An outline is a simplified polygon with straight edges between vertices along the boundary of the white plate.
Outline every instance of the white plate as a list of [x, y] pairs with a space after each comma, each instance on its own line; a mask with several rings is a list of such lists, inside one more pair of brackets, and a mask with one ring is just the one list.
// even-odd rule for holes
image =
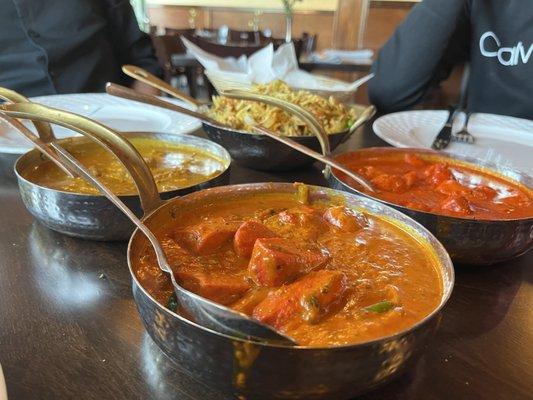
[[[522, 171], [533, 176], [533, 121], [505, 116], [479, 113], [471, 116], [468, 126], [468, 130], [476, 139], [475, 144], [452, 142], [444, 151], [484, 160], [499, 165], [508, 166]], [[436, 135], [444, 125], [448, 115], [447, 111], [420, 110], [401, 112], [386, 115], [377, 119], [373, 125], [374, 132], [387, 143], [397, 147], [418, 147], [429, 148]], [[464, 115], [460, 114], [454, 121], [453, 132], [459, 131], [463, 127]]]
[[[119, 98], [102, 93], [89, 93], [85, 94], [72, 94], [45, 96], [30, 98], [34, 102], [86, 116], [119, 131], [140, 131], [185, 134], [193, 132], [201, 127], [201, 122], [195, 118], [157, 107]], [[32, 148], [30, 142], [20, 134], [15, 131], [4, 121], [0, 118], [0, 153], [22, 154]], [[77, 135], [71, 131], [59, 126], [54, 126], [54, 133], [59, 138]], [[178, 100], [166, 98], [167, 101], [190, 108], [188, 105]], [[27, 123], [28, 128], [33, 126]]]

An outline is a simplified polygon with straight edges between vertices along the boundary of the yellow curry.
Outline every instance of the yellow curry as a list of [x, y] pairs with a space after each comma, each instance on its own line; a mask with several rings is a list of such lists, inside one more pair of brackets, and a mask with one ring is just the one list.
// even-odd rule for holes
[[[301, 345], [326, 346], [354, 344], [394, 334], [413, 326], [437, 308], [441, 301], [443, 289], [437, 256], [429, 244], [398, 222], [333, 203], [302, 204], [291, 194], [258, 194], [196, 206], [189, 210], [176, 210], [180, 214], [167, 226], [162, 226], [160, 234], [169, 261], [180, 284], [195, 293], [249, 315], [292, 337]], [[176, 306], [172, 288], [167, 275], [159, 270], [152, 248], [147, 244], [135, 269], [140, 283], [156, 300], [172, 309]]]
[[[225, 168], [223, 162], [210, 153], [194, 147], [150, 138], [127, 138], [136, 148], [148, 165], [154, 177], [160, 192], [165, 192], [195, 185], [208, 180], [222, 173]], [[96, 143], [88, 142], [68, 146], [68, 150], [99, 179], [115, 193], [121, 195], [135, 194], [136, 190], [133, 181], [128, 173], [117, 158]], [[30, 181], [42, 186], [57, 190], [91, 195], [100, 193], [93, 186], [81, 178], [71, 178], [64, 173], [50, 161], [47, 160], [23, 172], [23, 176]]]

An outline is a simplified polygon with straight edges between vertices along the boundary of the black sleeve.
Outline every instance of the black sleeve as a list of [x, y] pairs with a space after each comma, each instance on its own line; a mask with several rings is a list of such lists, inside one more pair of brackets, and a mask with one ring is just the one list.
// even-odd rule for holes
[[369, 83], [369, 93], [370, 101], [382, 112], [390, 112], [408, 108], [419, 102], [430, 87], [437, 84], [448, 77], [454, 65], [466, 60], [469, 52], [470, 32], [468, 4], [467, 0], [426, 0], [415, 6], [409, 15], [379, 52], [378, 57], [371, 68], [375, 76]]
[[103, 0], [105, 17], [108, 22], [109, 32], [118, 59], [121, 64], [132, 64], [143, 68], [159, 77], [162, 77], [162, 71], [154, 52], [150, 38], [148, 35], [140, 30], [133, 10], [128, 0]]

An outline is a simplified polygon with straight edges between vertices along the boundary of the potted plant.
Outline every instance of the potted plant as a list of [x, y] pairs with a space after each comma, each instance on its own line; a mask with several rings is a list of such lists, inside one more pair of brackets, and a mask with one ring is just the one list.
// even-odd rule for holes
[[287, 43], [292, 41], [292, 24], [294, 9], [294, 7], [297, 2], [301, 2], [303, 0], [282, 0], [283, 5], [286, 19], [286, 31], [285, 40]]

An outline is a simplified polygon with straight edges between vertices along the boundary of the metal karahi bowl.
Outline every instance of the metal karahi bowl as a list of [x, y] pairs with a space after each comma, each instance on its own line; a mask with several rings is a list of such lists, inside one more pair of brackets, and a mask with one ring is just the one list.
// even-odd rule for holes
[[[126, 65], [121, 68], [128, 75], [186, 102], [195, 108], [195, 112], [179, 107], [172, 107], [173, 110], [199, 118], [202, 122], [203, 128], [210, 139], [226, 148], [236, 162], [248, 168], [265, 171], [288, 171], [314, 163], [314, 159], [281, 144], [271, 138], [242, 130], [232, 128], [219, 123], [209, 114], [212, 104], [200, 102], [182, 93], [148, 72], [138, 67], [130, 65]], [[306, 123], [314, 134], [307, 136], [291, 136], [295, 141], [318, 151], [328, 146], [327, 151], [334, 148], [347, 139], [361, 126], [373, 117], [376, 111], [374, 105], [346, 104], [351, 109], [357, 111], [357, 117], [353, 124], [341, 132], [337, 132], [327, 135], [327, 141], [325, 138], [326, 134], [314, 116], [301, 107], [272, 96], [252, 92], [248, 88], [227, 86], [220, 94], [224, 97], [263, 103], [280, 108], [287, 112], [296, 116]], [[165, 107], [160, 101], [156, 100], [114, 84], [108, 84], [106, 89], [108, 93], [133, 100]], [[322, 134], [316, 131], [317, 125]]]
[[[429, 315], [412, 327], [402, 332], [365, 343], [335, 347], [285, 347], [249, 341], [225, 335], [205, 328], [177, 313], [171, 311], [158, 302], [141, 286], [136, 276], [140, 253], [147, 241], [141, 232], [135, 231], [130, 241], [128, 249], [128, 262], [132, 279], [133, 294], [142, 320], [147, 332], [168, 357], [180, 366], [184, 371], [220, 393], [220, 398], [273, 399], [348, 399], [386, 382], [399, 374], [416, 360], [435, 331], [441, 310], [451, 295], [454, 282], [454, 271], [450, 258], [441, 244], [423, 227], [405, 215], [377, 201], [340, 191], [319, 187], [310, 186], [311, 200], [345, 199], [347, 206], [363, 208], [374, 214], [391, 218], [398, 221], [423, 238], [434, 250], [439, 261], [443, 292], [439, 306]], [[250, 194], [267, 193], [292, 193], [296, 190], [291, 183], [260, 183], [219, 187], [201, 191], [167, 201], [144, 219], [145, 224], [157, 233], [177, 216], [173, 210]]]
[[[101, 195], [91, 195], [67, 192], [48, 188], [32, 182], [24, 177], [25, 170], [46, 161], [38, 150], [34, 149], [21, 156], [17, 161], [14, 168], [17, 178], [22, 199], [29, 212], [39, 221], [48, 228], [67, 235], [86, 239], [106, 241], [127, 240], [135, 228], [125, 215], [113, 205], [108, 199]], [[229, 153], [222, 147], [208, 140], [188, 135], [179, 135], [159, 133], [122, 133], [123, 138], [141, 137], [161, 140], [196, 147], [217, 157], [223, 163], [224, 169], [220, 174], [199, 184], [166, 192], [160, 193], [162, 198], [166, 199], [182, 195], [209, 187], [227, 184], [229, 180], [229, 171], [231, 160]], [[119, 198], [139, 216], [143, 215], [138, 195], [124, 195]], [[89, 143], [91, 139], [84, 137], [74, 137], [55, 141], [68, 150], [70, 144]]]
[[[253, 169], [267, 171], [288, 171], [312, 164], [315, 160], [269, 137], [244, 131], [237, 130], [202, 122], [203, 128], [209, 138], [227, 149], [235, 161], [241, 165]], [[327, 135], [331, 151], [348, 139], [354, 131], [368, 121], [376, 113], [373, 106], [367, 107], [359, 105], [351, 105], [359, 111], [359, 117], [350, 129], [342, 132]], [[312, 135], [310, 136], [291, 136], [291, 139], [316, 151], [322, 151], [318, 138]]]
[[[411, 209], [387, 202], [355, 189], [340, 179], [335, 171], [327, 171], [326, 176], [330, 187], [371, 198], [394, 208], [409, 216], [427, 228], [443, 245], [449, 253], [454, 262], [472, 265], [488, 265], [516, 258], [533, 248], [533, 217], [518, 219], [496, 220], [484, 220], [447, 216]], [[366, 148], [340, 154], [338, 156], [350, 154], [360, 155], [381, 154], [399, 152], [411, 152], [417, 154], [425, 154], [448, 160], [452, 163], [466, 164], [481, 171], [485, 170], [509, 179], [529, 188], [533, 188], [533, 177], [512, 169], [492, 164], [476, 159], [464, 156], [421, 149], [402, 149], [383, 147], [379, 148]]]

